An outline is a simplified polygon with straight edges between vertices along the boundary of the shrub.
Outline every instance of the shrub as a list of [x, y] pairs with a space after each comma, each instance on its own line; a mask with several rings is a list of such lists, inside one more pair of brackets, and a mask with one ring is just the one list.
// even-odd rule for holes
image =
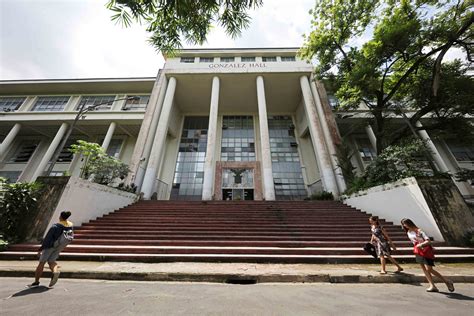
[[41, 184], [35, 182], [33, 183], [22, 183], [6, 184], [5, 192], [3, 199], [0, 203], [0, 218], [2, 219], [0, 223], [0, 233], [5, 241], [10, 242], [18, 242], [23, 241], [26, 237], [30, 226], [31, 220], [36, 214], [37, 208], [37, 201], [41, 194]]
[[334, 200], [334, 197], [332, 193], [331, 192], [323, 191], [320, 193], [314, 194], [310, 196], [310, 200]]

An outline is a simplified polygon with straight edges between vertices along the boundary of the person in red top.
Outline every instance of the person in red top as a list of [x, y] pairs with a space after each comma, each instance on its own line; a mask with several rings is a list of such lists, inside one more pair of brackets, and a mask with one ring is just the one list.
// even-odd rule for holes
[[414, 245], [414, 252], [416, 256], [416, 262], [420, 264], [423, 271], [428, 282], [429, 282], [430, 286], [426, 291], [429, 292], [440, 292], [436, 286], [433, 281], [432, 275], [434, 275], [441, 279], [446, 285], [450, 292], [454, 292], [454, 286], [452, 281], [446, 278], [433, 268], [434, 264], [434, 253], [433, 248], [431, 245], [431, 240], [426, 233], [416, 226], [412, 220], [406, 218], [401, 220], [401, 224], [410, 239]]

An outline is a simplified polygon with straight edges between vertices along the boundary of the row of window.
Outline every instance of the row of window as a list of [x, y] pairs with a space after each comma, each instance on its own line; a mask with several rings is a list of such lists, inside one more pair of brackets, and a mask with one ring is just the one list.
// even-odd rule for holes
[[[198, 58], [197, 62], [204, 63], [212, 63], [216, 60], [215, 59], [214, 57], [181, 57], [180, 62], [183, 63], [193, 63], [197, 60], [195, 59]], [[262, 62], [277, 62], [277, 56], [264, 56], [266, 57], [262, 57]], [[296, 61], [296, 57], [294, 56], [281, 56], [281, 61], [284, 62], [291, 62]], [[220, 57], [220, 62], [225, 63], [235, 62], [235, 57]], [[254, 62], [256, 61], [256, 57], [240, 57], [240, 61], [243, 62]]]
[[[48, 111], [63, 111], [71, 96], [45, 96], [43, 97], [38, 97], [35, 102], [31, 111], [45, 112]], [[110, 110], [116, 98], [116, 95], [94, 95], [90, 96], [85, 96], [81, 97], [81, 100], [75, 110], [85, 107], [94, 107], [94, 111], [99, 111]], [[138, 111], [145, 110], [149, 101], [150, 97], [149, 95], [129, 95], [135, 99], [126, 100], [125, 104], [121, 110], [124, 111]], [[25, 101], [27, 97], [0, 97], [0, 111], [7, 112], [12, 112], [17, 110]]]

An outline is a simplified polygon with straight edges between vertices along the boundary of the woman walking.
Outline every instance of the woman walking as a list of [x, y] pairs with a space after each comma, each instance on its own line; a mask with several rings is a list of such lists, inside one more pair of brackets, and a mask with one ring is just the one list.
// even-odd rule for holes
[[380, 225], [379, 220], [377, 216], [372, 216], [368, 219], [371, 226], [372, 237], [371, 238], [371, 242], [375, 247], [377, 255], [380, 258], [381, 268], [380, 274], [386, 274], [386, 258], [388, 258], [393, 264], [397, 266], [397, 273], [403, 271], [403, 269], [398, 263], [391, 255], [391, 246], [395, 250], [397, 250], [384, 228]]
[[431, 245], [431, 241], [424, 231], [417, 227], [412, 220], [406, 218], [401, 220], [401, 224], [406, 232], [408, 237], [414, 245], [414, 252], [416, 256], [416, 262], [420, 264], [423, 271], [428, 282], [429, 282], [430, 287], [425, 291], [430, 292], [440, 292], [436, 286], [433, 281], [432, 275], [439, 277], [446, 285], [450, 292], [454, 292], [454, 286], [452, 281], [444, 277], [438, 272], [434, 268], [434, 251]]

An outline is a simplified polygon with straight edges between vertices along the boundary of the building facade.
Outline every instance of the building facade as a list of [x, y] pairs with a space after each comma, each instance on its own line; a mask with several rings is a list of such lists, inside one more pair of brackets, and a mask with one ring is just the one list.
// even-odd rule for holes
[[[361, 106], [359, 110], [333, 115], [332, 108], [335, 99], [327, 93], [323, 85], [312, 78], [312, 65], [296, 57], [297, 48], [275, 48], [271, 49], [204, 49], [182, 50], [177, 56], [168, 58], [156, 78], [7, 81], [0, 82], [0, 175], [14, 181], [32, 181], [44, 173], [57, 146], [76, 116], [78, 108], [82, 106], [103, 104], [78, 121], [51, 175], [61, 175], [66, 171], [73, 176], [80, 173], [82, 161], [68, 152], [67, 147], [79, 139], [97, 142], [110, 154], [129, 164], [131, 171], [126, 181], [137, 185], [145, 199], [206, 200], [296, 200], [324, 190], [339, 196], [347, 187], [339, 168], [335, 153], [342, 133], [350, 141], [355, 153], [351, 161], [360, 173], [375, 156], [375, 138], [370, 125], [364, 125], [368, 111]], [[473, 168], [474, 149], [457, 144], [455, 140], [431, 140], [425, 131], [420, 136], [428, 142], [438, 170], [455, 173], [459, 167]], [[458, 187], [464, 196], [473, 196], [473, 190], [469, 183], [459, 182]], [[399, 124], [405, 124], [400, 117]]]

